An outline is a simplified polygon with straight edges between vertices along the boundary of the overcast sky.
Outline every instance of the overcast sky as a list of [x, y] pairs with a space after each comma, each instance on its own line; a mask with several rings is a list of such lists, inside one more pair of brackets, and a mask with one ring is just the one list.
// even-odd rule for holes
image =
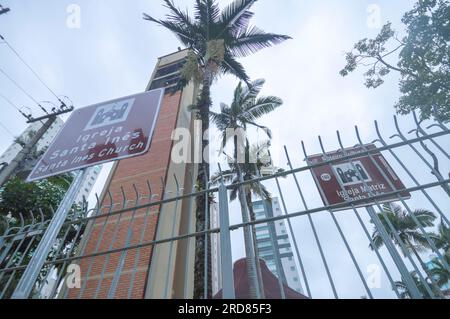
[[[345, 146], [356, 145], [354, 125], [358, 125], [367, 143], [375, 139], [373, 121], [378, 120], [387, 139], [395, 133], [392, 118], [395, 103], [399, 96], [398, 77], [393, 73], [383, 86], [376, 90], [364, 88], [361, 71], [342, 79], [338, 72], [345, 66], [344, 52], [360, 39], [374, 36], [380, 31], [378, 27], [390, 20], [399, 32], [403, 31], [400, 20], [404, 12], [412, 8], [415, 1], [409, 0], [323, 0], [319, 1], [291, 0], [274, 1], [260, 0], [252, 9], [257, 13], [252, 23], [267, 31], [291, 35], [293, 39], [276, 47], [264, 50], [242, 61], [252, 79], [266, 78], [263, 94], [277, 95], [285, 101], [283, 107], [259, 122], [274, 130], [274, 155], [279, 166], [286, 168], [286, 162], [280, 146], [287, 145], [295, 167], [304, 164], [300, 141], [304, 140], [311, 154], [321, 152], [316, 136], [321, 135], [328, 150], [337, 149], [336, 129], [341, 132]], [[0, 17], [0, 32], [45, 80], [48, 85], [59, 94], [70, 96], [76, 108], [144, 91], [158, 57], [175, 51], [179, 45], [176, 38], [165, 30], [142, 19], [142, 12], [161, 18], [166, 11], [160, 1], [150, 0], [104, 0], [64, 1], [1, 0], [0, 4], [11, 8], [11, 12]], [[365, 293], [330, 216], [324, 212], [314, 217], [340, 296], [357, 298]], [[333, 297], [307, 220], [298, 218], [293, 220], [297, 240], [305, 257], [306, 269], [314, 297]], [[0, 44], [0, 67], [21, 84], [36, 100], [51, 100], [52, 96], [46, 90], [4, 45]], [[351, 212], [337, 214], [344, 231], [356, 253], [365, 276], [367, 267], [376, 263], [376, 258], [368, 249], [368, 242]], [[4, 151], [26, 126], [24, 119], [4, 101], [0, 101], [0, 152]], [[36, 117], [40, 110], [0, 74], [0, 92], [18, 105], [30, 107]], [[226, 75], [213, 89], [214, 109], [222, 102], [229, 103], [238, 80]], [[303, 210], [295, 185], [291, 179], [281, 181], [289, 212]], [[310, 208], [321, 206], [321, 201], [309, 174], [300, 174]], [[81, 28], [70, 28], [67, 23], [71, 3], [81, 8]], [[388, 280], [383, 276], [381, 288], [372, 290], [375, 297], [393, 297]], [[434, 181], [427, 168], [420, 163], [412, 162], [418, 167], [416, 175], [422, 183]], [[233, 255], [235, 259], [242, 256], [243, 251], [238, 234], [232, 237], [236, 243]], [[430, 206], [420, 197], [411, 199], [411, 207]], [[448, 198], [443, 197], [439, 189], [434, 191], [444, 207], [450, 206]], [[411, 118], [401, 118], [406, 133], [412, 126]], [[193, 1], [177, 0], [180, 7], [189, 7]], [[407, 185], [412, 185], [404, 172], [398, 172]], [[379, 10], [379, 23], [372, 19], [374, 11]], [[240, 222], [237, 210], [232, 216], [232, 222]], [[268, 187], [278, 196], [274, 183], [268, 183]], [[367, 214], [361, 210], [364, 220], [368, 221]], [[104, 175], [96, 187], [100, 190]], [[404, 150], [403, 156], [408, 157], [408, 150]], [[259, 138], [264, 139], [263, 133], [259, 131]], [[224, 6], [231, 1], [221, 1]], [[450, 144], [447, 138], [442, 143]], [[398, 163], [390, 163], [396, 168]]]

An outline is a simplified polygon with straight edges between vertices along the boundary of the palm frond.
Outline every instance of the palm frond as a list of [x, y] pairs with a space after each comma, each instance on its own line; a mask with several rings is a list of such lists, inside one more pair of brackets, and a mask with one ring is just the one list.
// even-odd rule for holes
[[240, 30], [247, 28], [250, 20], [254, 14], [249, 10], [257, 0], [235, 0], [223, 9], [220, 20], [223, 29], [222, 32], [225, 32], [226, 30], [230, 30], [232, 34], [236, 34]]
[[164, 27], [174, 33], [184, 45], [189, 46], [191, 46], [195, 41], [195, 35], [192, 34], [190, 30], [189, 30], [184, 26], [180, 24], [171, 21], [161, 20], [156, 19], [145, 13], [143, 15], [143, 19], [157, 24]]
[[268, 127], [260, 125], [254, 122], [246, 120], [248, 121], [246, 122], [250, 125], [252, 125], [263, 130], [271, 140], [272, 137], [272, 132]]
[[423, 227], [430, 227], [434, 226], [434, 222], [436, 219], [437, 218], [435, 214], [432, 212], [425, 209], [417, 209], [412, 212], [415, 216], [419, 222]]
[[260, 183], [253, 183], [249, 185], [253, 194], [264, 200], [270, 200], [272, 199], [272, 195], [266, 187]]
[[171, 11], [167, 16], [168, 19], [178, 24], [184, 25], [189, 28], [192, 29], [196, 29], [196, 27], [192, 20], [187, 12], [184, 12], [180, 9], [176, 7], [172, 0], [162, 0], [166, 3], [163, 5]]
[[262, 89], [265, 83], [265, 79], [258, 79], [254, 81], [253, 81], [246, 86], [242, 91], [241, 96], [241, 103], [246, 104], [244, 103], [250, 102], [250, 103], [258, 96]]
[[230, 170], [226, 170], [221, 172], [217, 172], [210, 177], [211, 183], [214, 185], [218, 184], [223, 178], [224, 183], [231, 183], [233, 180], [235, 176], [234, 172]]
[[267, 33], [262, 30], [258, 28], [253, 26], [254, 27], [249, 27], [236, 36], [236, 38], [230, 45], [230, 49], [236, 57], [245, 57], [256, 52], [261, 50], [281, 43], [287, 40], [292, 38], [286, 35], [283, 35], [271, 33]]
[[[220, 9], [216, 0], [197, 0], [194, 6], [195, 12], [195, 18], [204, 29], [205, 33], [211, 33], [208, 29], [219, 21], [220, 15]], [[212, 38], [207, 38], [208, 41]]]
[[222, 132], [226, 130], [229, 126], [230, 122], [230, 118], [227, 114], [221, 113], [209, 112], [209, 117], [212, 123], [213, 123], [217, 126], [218, 130]]
[[239, 62], [232, 56], [227, 52], [225, 54], [223, 63], [220, 66], [222, 73], [227, 74], [231, 74], [235, 76], [239, 79], [244, 81], [244, 82], [248, 83], [250, 82], [250, 78], [247, 74], [242, 64]]
[[261, 97], [256, 100], [253, 104], [245, 106], [245, 112], [241, 115], [245, 118], [250, 121], [254, 121], [259, 118], [272, 112], [283, 104], [283, 100], [278, 97], [274, 96], [269, 96], [265, 97]]
[[372, 239], [373, 245], [372, 243], [368, 246], [373, 250], [378, 249], [382, 247], [384, 244], [384, 243], [380, 234], [377, 229], [375, 229], [372, 235]]

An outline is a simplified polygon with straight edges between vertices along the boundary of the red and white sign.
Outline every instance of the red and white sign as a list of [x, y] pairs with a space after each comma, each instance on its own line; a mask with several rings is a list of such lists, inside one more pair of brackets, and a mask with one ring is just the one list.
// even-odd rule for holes
[[[331, 152], [326, 154], [314, 155], [307, 158], [308, 165], [315, 165], [332, 160], [338, 160], [338, 161], [311, 169], [311, 172], [319, 190], [325, 205], [332, 205], [344, 203], [349, 203], [349, 207], [352, 201], [367, 199], [367, 202], [354, 206], [359, 207], [374, 204], [374, 200], [370, 200], [370, 195], [379, 195], [401, 190], [406, 188], [405, 186], [380, 152], [371, 153], [372, 159], [367, 155], [340, 161], [337, 159], [355, 154], [365, 152], [361, 146], [348, 149]], [[394, 194], [377, 201], [378, 203], [385, 202], [390, 202], [399, 200], [399, 196], [404, 199], [410, 198], [410, 193], [401, 191], [400, 195]], [[366, 150], [375, 150], [377, 146], [370, 144], [365, 146]], [[338, 210], [349, 209], [344, 207]]]
[[98, 104], [75, 110], [71, 115], [61, 130], [26, 180], [32, 181], [99, 164], [142, 155], [148, 151], [164, 93], [164, 88], [155, 90]]

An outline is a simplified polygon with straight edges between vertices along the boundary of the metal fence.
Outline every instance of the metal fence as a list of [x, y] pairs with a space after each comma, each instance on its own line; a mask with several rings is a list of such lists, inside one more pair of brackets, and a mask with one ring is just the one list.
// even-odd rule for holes
[[[374, 127], [375, 140], [365, 140], [356, 126], [354, 139], [349, 145], [338, 132], [335, 147], [345, 153], [345, 146], [358, 145], [362, 150], [337, 159], [328, 159], [321, 163], [293, 166], [303, 157], [294, 158], [284, 147], [284, 159], [288, 162], [283, 171], [267, 176], [257, 172], [257, 178], [232, 185], [221, 184], [197, 191], [193, 174], [180, 185], [177, 176], [173, 176], [175, 189], [164, 189], [164, 180], [157, 186], [147, 183], [147, 190], [134, 186], [134, 198], [130, 198], [122, 188], [122, 203], [113, 203], [117, 195], [109, 193], [90, 210], [85, 207], [78, 211], [72, 211], [64, 222], [37, 278], [33, 278], [32, 290], [27, 298], [145, 298], [152, 278], [151, 267], [167, 268], [166, 275], [157, 279], [164, 282], [164, 298], [192, 297], [191, 286], [185, 284], [182, 296], [174, 294], [174, 272], [180, 282], [192, 280], [192, 263], [168, 267], [178, 262], [177, 245], [182, 242], [191, 247], [196, 237], [203, 236], [209, 241], [211, 234], [219, 244], [216, 252], [215, 279], [225, 298], [233, 298], [237, 295], [234, 288], [233, 261], [243, 256], [242, 230], [246, 227], [286, 223], [289, 246], [286, 251], [295, 262], [304, 296], [312, 298], [445, 298], [445, 288], [435, 275], [431, 275], [430, 258], [445, 271], [449, 272], [448, 256], [436, 240], [437, 224], [449, 225], [450, 191], [449, 129], [443, 122], [431, 123], [426, 127], [415, 118], [411, 130], [406, 132], [400, 126], [398, 119], [394, 117], [395, 134], [389, 138], [383, 135], [377, 121]], [[370, 191], [370, 199], [365, 198], [332, 205], [323, 205], [310, 170], [346, 160], [352, 166], [356, 158], [366, 155], [375, 166], [379, 165], [372, 156], [380, 151], [406, 186], [402, 190], [390, 185], [393, 190], [386, 194]], [[0, 298], [11, 298], [26, 268], [35, 266], [30, 261], [51, 220], [40, 210], [21, 214], [20, 220], [9, 219], [0, 240]], [[280, 200], [282, 215], [268, 215], [269, 207], [264, 203], [265, 218], [254, 220], [248, 218], [240, 219], [240, 206], [230, 202], [230, 193], [236, 186], [266, 187]], [[195, 232], [192, 223], [184, 230], [176, 226], [182, 203], [190, 202], [182, 212], [188, 220], [194, 217], [193, 206], [197, 197], [206, 194], [218, 201], [219, 226]], [[404, 214], [412, 217], [408, 231], [414, 231], [423, 241], [411, 244], [389, 217], [382, 204], [387, 201], [395, 201]], [[435, 228], [423, 224], [413, 212], [418, 208], [432, 211], [436, 217]], [[157, 227], [162, 214], [169, 214], [174, 222], [164, 236], [150, 230]], [[165, 246], [167, 264], [154, 265], [155, 247]], [[275, 251], [279, 239], [271, 232], [269, 247]], [[278, 275], [280, 298], [286, 297], [283, 279]], [[323, 139], [319, 138], [315, 149], [327, 155]], [[308, 159], [307, 144], [301, 142], [302, 156]], [[280, 274], [281, 260], [275, 262], [276, 274]], [[185, 253], [192, 259], [193, 249], [186, 249]], [[408, 191], [411, 196], [408, 200], [401, 195]], [[376, 246], [374, 232], [382, 244]], [[368, 143], [376, 144], [376, 149], [367, 148]], [[205, 275], [210, 266], [205, 258]], [[205, 285], [205, 296], [212, 294]], [[258, 276], [258, 286], [265, 284]], [[207, 214], [207, 225], [212, 217]]]

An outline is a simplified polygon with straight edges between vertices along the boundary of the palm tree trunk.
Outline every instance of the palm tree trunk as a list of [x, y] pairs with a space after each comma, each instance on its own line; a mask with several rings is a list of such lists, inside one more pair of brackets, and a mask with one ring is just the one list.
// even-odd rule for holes
[[[257, 270], [255, 266], [255, 252], [254, 247], [252, 244], [254, 238], [252, 236], [252, 230], [251, 226], [245, 226], [243, 230], [244, 232], [244, 243], [246, 255], [247, 274], [249, 283], [249, 294], [251, 299], [256, 299], [258, 295], [258, 283]], [[239, 202], [240, 202], [242, 218], [243, 222], [245, 223], [249, 221], [249, 217], [247, 209], [247, 205], [251, 205], [251, 203], [247, 202], [244, 191], [244, 186], [240, 185], [238, 189]], [[234, 135], [234, 158], [237, 169], [238, 180], [241, 182], [243, 181], [242, 171], [240, 165], [238, 161], [238, 137]]]
[[[198, 190], [203, 190], [207, 188], [207, 182], [210, 178], [209, 158], [205, 158], [203, 151], [209, 149], [209, 138], [204, 140], [204, 134], [209, 128], [209, 111], [211, 104], [211, 100], [210, 93], [211, 83], [209, 78], [205, 77], [202, 89], [197, 103], [200, 110], [198, 117], [202, 123], [202, 134], [201, 138], [202, 142], [202, 162], [199, 166], [199, 171], [197, 177], [197, 186]], [[212, 266], [211, 259], [211, 243], [209, 234], [205, 243], [205, 236], [196, 236], [194, 275], [194, 299], [201, 299], [205, 298], [204, 292], [205, 282], [205, 248], [208, 247], [207, 262], [207, 268], [206, 272], [207, 278], [207, 292], [206, 299], [212, 298], [212, 291], [211, 270]], [[210, 227], [206, 224], [207, 202], [209, 206], [209, 199], [206, 203], [206, 195], [201, 195], [196, 197], [196, 231], [200, 232]]]

